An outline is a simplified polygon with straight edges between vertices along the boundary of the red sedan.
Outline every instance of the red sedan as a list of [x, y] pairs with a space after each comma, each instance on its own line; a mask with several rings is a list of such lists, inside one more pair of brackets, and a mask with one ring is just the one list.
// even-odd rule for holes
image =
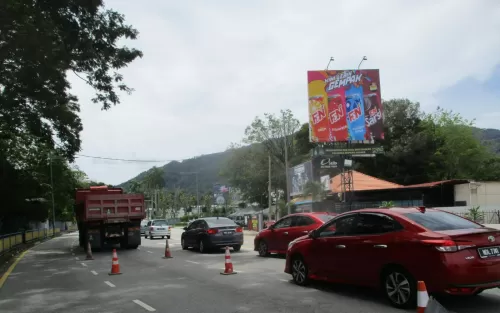
[[415, 208], [367, 209], [341, 214], [308, 235], [298, 238], [290, 243], [288, 247], [285, 272], [291, 274], [296, 284], [304, 285], [311, 279], [381, 288], [391, 303], [396, 307], [407, 308], [415, 305], [417, 296], [417, 281], [424, 281], [430, 293], [445, 293], [455, 295], [476, 295], [486, 289], [500, 287], [500, 230], [489, 228], [448, 212], [420, 207]]
[[259, 256], [267, 256], [271, 253], [285, 254], [286, 253], [289, 242], [310, 232], [311, 231], [316, 229], [322, 225], [327, 221], [333, 218], [336, 214], [333, 213], [317, 212], [311, 213], [298, 213], [285, 216], [268, 228], [258, 233], [254, 240], [254, 250], [259, 252]]

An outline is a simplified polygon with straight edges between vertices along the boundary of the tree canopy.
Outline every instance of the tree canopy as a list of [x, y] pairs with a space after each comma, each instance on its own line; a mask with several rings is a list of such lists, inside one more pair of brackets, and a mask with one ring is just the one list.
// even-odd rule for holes
[[[104, 7], [103, 1], [57, 0], [6, 0], [0, 2], [0, 169], [0, 193], [7, 202], [0, 208], [0, 232], [25, 227], [28, 221], [45, 221], [48, 215], [52, 190], [56, 204], [56, 213], [59, 220], [72, 219], [72, 200], [74, 188], [91, 182], [82, 179], [82, 173], [70, 166], [81, 147], [80, 133], [83, 127], [79, 114], [80, 106], [78, 99], [70, 90], [69, 75], [73, 75], [86, 82], [96, 93], [92, 101], [106, 110], [120, 102], [119, 91], [128, 93], [133, 90], [125, 84], [119, 70], [143, 55], [140, 51], [120, 44], [125, 39], [135, 40], [139, 32], [125, 23], [124, 15]], [[53, 188], [50, 179], [50, 164], [52, 164]]]

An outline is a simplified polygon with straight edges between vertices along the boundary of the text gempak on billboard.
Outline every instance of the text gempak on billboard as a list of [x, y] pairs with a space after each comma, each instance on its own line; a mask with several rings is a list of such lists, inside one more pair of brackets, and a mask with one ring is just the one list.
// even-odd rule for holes
[[330, 142], [362, 140], [384, 139], [383, 122], [383, 110], [380, 91], [380, 85], [379, 70], [334, 70], [330, 71], [308, 71], [308, 86], [309, 104], [310, 136], [311, 142]]

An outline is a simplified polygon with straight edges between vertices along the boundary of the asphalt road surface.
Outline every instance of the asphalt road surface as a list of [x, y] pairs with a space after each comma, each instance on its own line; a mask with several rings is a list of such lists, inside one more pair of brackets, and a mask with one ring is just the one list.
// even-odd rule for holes
[[[94, 260], [85, 262], [85, 253], [77, 247], [78, 233], [68, 234], [43, 243], [30, 250], [13, 271], [0, 291], [0, 313], [51, 312], [79, 313], [104, 312], [171, 312], [175, 313], [192, 312], [208, 313], [267, 312], [319, 312], [354, 313], [403, 312], [389, 306], [381, 295], [375, 291], [338, 285], [314, 284], [309, 287], [299, 287], [290, 282], [290, 276], [284, 273], [284, 257], [259, 258], [252, 249], [253, 237], [245, 237], [246, 242], [241, 251], [231, 254], [233, 265], [238, 274], [226, 276], [220, 274], [224, 267], [224, 251], [202, 254], [192, 251], [182, 251], [180, 245], [181, 229], [175, 229], [169, 242], [174, 259], [163, 259], [165, 241], [160, 239], [143, 239], [139, 250], [118, 250], [119, 263], [122, 275], [110, 276], [112, 251], [93, 252]], [[500, 290], [496, 289], [476, 297], [438, 299], [446, 308], [457, 313], [489, 313], [498, 312], [500, 305]]]

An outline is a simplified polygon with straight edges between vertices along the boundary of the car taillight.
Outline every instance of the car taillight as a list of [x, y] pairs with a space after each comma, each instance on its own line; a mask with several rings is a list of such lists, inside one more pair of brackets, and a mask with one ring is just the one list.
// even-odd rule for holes
[[241, 227], [237, 227], [235, 231], [238, 232], [243, 232], [243, 228]]
[[214, 234], [218, 233], [219, 230], [216, 228], [211, 228], [207, 230], [207, 233], [210, 234]]
[[448, 240], [438, 239], [436, 240], [422, 240], [422, 243], [429, 245], [434, 246], [435, 249], [441, 252], [454, 252], [463, 250], [469, 248], [476, 246], [472, 244], [458, 244], [454, 241], [452, 240]]
[[154, 227], [150, 226], [149, 230], [152, 231], [154, 230]]

